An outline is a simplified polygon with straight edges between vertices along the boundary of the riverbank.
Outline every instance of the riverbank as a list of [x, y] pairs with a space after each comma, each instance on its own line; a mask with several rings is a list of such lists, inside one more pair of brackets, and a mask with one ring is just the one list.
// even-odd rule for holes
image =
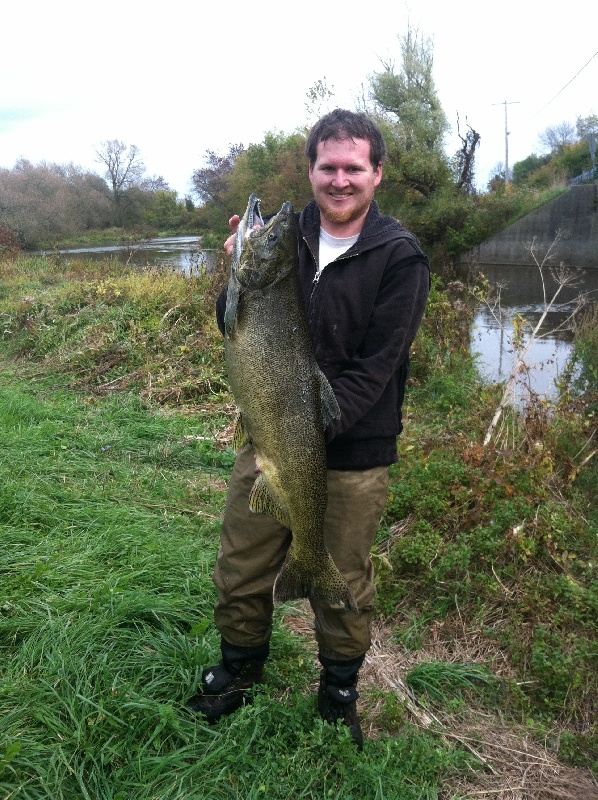
[[130, 246], [138, 242], [149, 238], [158, 239], [167, 238], [175, 236], [186, 237], [186, 236], [200, 238], [197, 230], [179, 230], [151, 231], [147, 230], [133, 231], [120, 228], [109, 228], [107, 229], [89, 231], [85, 234], [80, 234], [74, 237], [60, 239], [41, 243], [35, 250], [48, 251], [58, 251], [85, 248], [108, 246]]
[[5, 796], [35, 798], [130, 797], [142, 800], [201, 796], [350, 798], [381, 797], [451, 797], [521, 785], [556, 792], [577, 787], [579, 796], [592, 797], [591, 766], [596, 758], [596, 556], [595, 459], [590, 458], [596, 399], [575, 386], [552, 420], [538, 410], [511, 427], [507, 445], [480, 445], [498, 398], [498, 388], [483, 386], [470, 357], [462, 307], [436, 284], [415, 347], [399, 464], [392, 469], [392, 486], [373, 555], [377, 573], [377, 638], [364, 674], [360, 706], [370, 739], [361, 758], [342, 735], [318, 722], [313, 699], [318, 674], [308, 616], [301, 603], [278, 608], [265, 688], [252, 706], [212, 728], [187, 717], [181, 705], [198, 683], [202, 668], [218, 659], [218, 641], [211, 623], [214, 591], [210, 578], [218, 544], [218, 530], [233, 456], [229, 447], [233, 408], [213, 312], [214, 298], [226, 279], [224, 264], [214, 278], [133, 271], [110, 262], [55, 264], [48, 258], [0, 262], [2, 333], [0, 345], [0, 428], [3, 432], [0, 572], [4, 575], [0, 638], [3, 653], [0, 788]]

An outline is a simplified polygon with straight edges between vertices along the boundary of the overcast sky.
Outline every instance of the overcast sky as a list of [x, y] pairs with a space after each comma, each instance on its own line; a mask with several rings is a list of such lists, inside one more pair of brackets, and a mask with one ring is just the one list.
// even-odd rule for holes
[[118, 139], [138, 147], [150, 175], [160, 175], [182, 196], [189, 193], [192, 171], [201, 166], [206, 148], [225, 154], [230, 143], [259, 143], [267, 131], [291, 132], [306, 123], [306, 91], [321, 78], [335, 91], [333, 105], [355, 107], [354, 99], [372, 72], [381, 70], [381, 59], [401, 64], [397, 35], [405, 32], [408, 22], [433, 41], [435, 88], [454, 132], [447, 140], [447, 153], [458, 150], [457, 114], [464, 134], [467, 121], [481, 136], [477, 172], [479, 185], [484, 187], [492, 167], [505, 160], [505, 105], [508, 101], [509, 166], [533, 152], [541, 153], [537, 135], [550, 126], [598, 112], [598, 41], [594, 8], [584, 0], [574, 0], [558, 6], [534, 0], [504, 0], [482, 4], [421, 0], [410, 5], [388, 0], [360, 3], [305, 0], [295, 4], [172, 0], [158, 5], [136, 0], [103, 0], [102, 4], [67, 0], [22, 0], [5, 4], [2, 14], [0, 117], [0, 166], [11, 168], [20, 157], [34, 162], [72, 163], [102, 173], [94, 152], [103, 140]]

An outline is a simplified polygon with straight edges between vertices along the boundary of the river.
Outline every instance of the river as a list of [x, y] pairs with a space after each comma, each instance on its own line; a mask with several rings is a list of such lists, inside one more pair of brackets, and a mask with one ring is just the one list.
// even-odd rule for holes
[[[477, 308], [472, 327], [470, 347], [477, 360], [479, 371], [488, 382], [494, 383], [504, 381], [510, 376], [516, 357], [511, 338], [514, 320], [518, 314], [525, 320], [524, 341], [528, 341], [529, 331], [536, 326], [544, 310], [543, 288], [539, 270], [535, 267], [486, 265], [481, 268], [484, 275], [493, 287], [500, 286], [501, 306], [493, 315], [487, 306], [481, 305]], [[529, 386], [537, 394], [549, 400], [556, 398], [555, 380], [563, 371], [572, 353], [573, 333], [567, 321], [581, 293], [590, 303], [598, 301], [598, 269], [576, 270], [573, 284], [564, 287], [558, 295], [557, 302], [547, 315], [540, 331], [541, 337], [536, 339], [529, 352], [526, 361], [529, 367]], [[546, 266], [544, 270], [546, 298], [549, 303], [558, 286]]]
[[[114, 258], [124, 263], [128, 262], [141, 266], [158, 266], [182, 271], [186, 275], [197, 274], [202, 268], [210, 272], [216, 267], [217, 251], [213, 250], [201, 250], [199, 236], [179, 236], [140, 240], [125, 245], [121, 244], [107, 245], [99, 247], [87, 247], [63, 250], [58, 251], [62, 256], [96, 260], [108, 258]], [[44, 251], [48, 254], [55, 251]]]
[[[536, 324], [543, 310], [542, 285], [538, 269], [533, 267], [495, 265], [484, 265], [482, 271], [491, 284], [501, 286], [501, 325], [483, 304], [476, 310], [471, 335], [471, 351], [477, 358], [478, 368], [486, 380], [493, 383], [507, 380], [514, 363], [514, 353], [510, 338], [514, 318], [520, 314], [532, 327]], [[571, 354], [573, 335], [570, 329], [556, 330], [569, 315], [579, 294], [584, 292], [592, 303], [598, 300], [598, 269], [576, 270], [576, 287], [565, 287], [559, 296], [558, 303], [548, 315], [542, 329], [542, 337], [535, 342], [528, 356], [530, 386], [534, 392], [549, 399], [556, 397], [554, 381], [563, 370]], [[59, 251], [66, 257], [99, 259], [113, 257], [142, 266], [149, 265], [177, 269], [188, 275], [195, 274], [203, 268], [210, 272], [216, 265], [217, 251], [201, 250], [199, 237], [171, 237], [146, 240], [126, 246], [119, 245]], [[547, 299], [551, 298], [557, 286], [545, 267]], [[466, 280], [466, 272], [458, 276]]]

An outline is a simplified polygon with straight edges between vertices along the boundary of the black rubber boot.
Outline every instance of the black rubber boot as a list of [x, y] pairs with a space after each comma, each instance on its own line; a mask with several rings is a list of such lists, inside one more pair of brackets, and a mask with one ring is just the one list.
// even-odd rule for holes
[[364, 740], [357, 712], [357, 701], [359, 695], [356, 689], [359, 669], [363, 663], [364, 657], [349, 661], [334, 661], [320, 656], [320, 660], [324, 668], [321, 672], [318, 694], [318, 710], [323, 720], [334, 725], [340, 722], [348, 727], [352, 739], [361, 752]]
[[259, 684], [263, 677], [264, 664], [269, 652], [269, 644], [251, 648], [234, 646], [222, 640], [221, 646], [222, 656], [221, 662], [205, 671], [202, 676], [202, 691], [186, 701], [185, 706], [191, 712], [204, 715], [210, 724], [214, 724], [223, 716], [233, 713], [245, 703], [250, 703], [252, 698], [249, 691], [255, 684]]

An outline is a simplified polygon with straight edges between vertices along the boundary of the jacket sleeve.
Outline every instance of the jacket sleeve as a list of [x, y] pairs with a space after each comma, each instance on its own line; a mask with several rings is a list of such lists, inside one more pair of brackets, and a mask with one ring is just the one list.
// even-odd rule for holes
[[386, 269], [379, 286], [375, 302], [366, 332], [357, 353], [330, 382], [341, 410], [341, 417], [328, 425], [325, 438], [330, 441], [351, 428], [373, 408], [394, 375], [409, 356], [409, 351], [422, 320], [430, 286], [430, 274], [426, 257], [412, 255], [390, 266]]

